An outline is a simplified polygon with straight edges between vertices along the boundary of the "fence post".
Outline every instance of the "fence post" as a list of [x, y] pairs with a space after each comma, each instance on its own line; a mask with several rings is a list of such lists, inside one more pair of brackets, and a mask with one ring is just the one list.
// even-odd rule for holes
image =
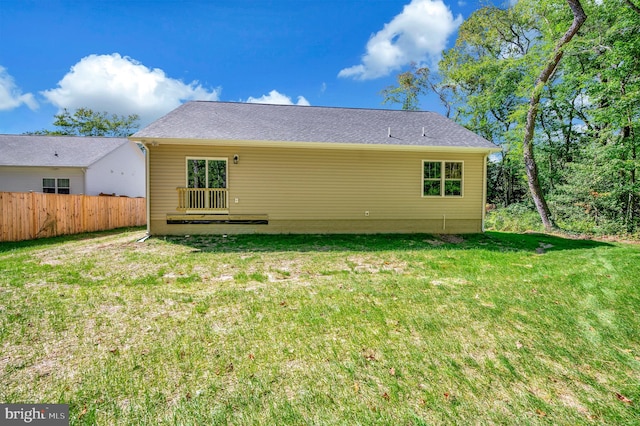
[[35, 192], [30, 191], [30, 198], [29, 196], [30, 204], [30, 209], [29, 207], [30, 215], [30, 223], [31, 225], [29, 235], [29, 239], [35, 239], [37, 232], [37, 217], [38, 213], [36, 209], [35, 196]]
[[82, 229], [86, 231], [86, 215], [87, 217], [86, 211], [85, 200], [86, 196], [85, 194], [81, 194], [81, 217]]

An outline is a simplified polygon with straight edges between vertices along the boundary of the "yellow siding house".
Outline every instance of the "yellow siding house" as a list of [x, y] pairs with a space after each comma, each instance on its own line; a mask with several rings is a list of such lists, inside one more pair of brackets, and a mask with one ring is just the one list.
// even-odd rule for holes
[[148, 233], [155, 235], [189, 234], [288, 233], [482, 233], [486, 192], [486, 165], [488, 154], [499, 150], [495, 145], [439, 114], [428, 112], [194, 101], [186, 103], [129, 138], [147, 147], [147, 167]]

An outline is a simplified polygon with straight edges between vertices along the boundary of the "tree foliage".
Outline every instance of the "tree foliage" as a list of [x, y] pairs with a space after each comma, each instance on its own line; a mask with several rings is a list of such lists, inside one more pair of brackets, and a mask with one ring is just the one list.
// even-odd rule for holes
[[390, 86], [384, 89], [381, 93], [384, 99], [382, 103], [396, 103], [401, 104], [403, 110], [419, 110], [419, 96], [425, 94], [430, 90], [429, 81], [430, 71], [427, 67], [418, 68], [416, 64], [412, 62], [411, 69], [397, 76], [397, 86]]
[[418, 110], [419, 106], [420, 96], [432, 92], [438, 95], [441, 102], [446, 110], [446, 116], [449, 117], [451, 112], [450, 93], [450, 88], [440, 84], [438, 84], [437, 77], [434, 77], [428, 67], [418, 67], [416, 63], [411, 63], [409, 70], [398, 75], [397, 78], [397, 86], [389, 86], [381, 91], [383, 98], [383, 103], [392, 103], [401, 104], [403, 110]]
[[565, 48], [585, 22], [587, 17], [579, 0], [566, 0], [573, 14], [573, 19], [571, 25], [558, 41], [552, 53], [537, 77], [530, 99], [525, 125], [523, 141], [523, 153], [526, 173], [531, 196], [546, 230], [556, 228], [553, 219], [540, 183], [538, 167], [534, 157], [533, 143], [540, 100], [542, 96], [542, 92], [552, 75], [557, 69], [564, 54]]
[[106, 112], [96, 112], [88, 108], [80, 108], [72, 113], [65, 109], [60, 113], [55, 115], [54, 125], [58, 128], [54, 130], [43, 130], [34, 132], [33, 134], [46, 135], [90, 136], [127, 137], [134, 133], [139, 127], [139, 116], [136, 114], [126, 116], [113, 114], [110, 115]]
[[[540, 187], [549, 204], [553, 219], [563, 227], [577, 224], [583, 230], [597, 230], [603, 232], [640, 232], [640, 80], [640, 14], [635, 3], [629, 0], [582, 0], [582, 6], [588, 18], [570, 42], [556, 52], [557, 43], [572, 22], [573, 15], [565, 0], [520, 0], [511, 7], [505, 9], [489, 6], [477, 10], [460, 27], [455, 45], [444, 52], [436, 74], [430, 73], [430, 83], [422, 90], [447, 91], [453, 119], [499, 145], [503, 153], [490, 164], [488, 196], [491, 203], [506, 205], [531, 202], [527, 184], [523, 154], [526, 119], [533, 93], [538, 98], [530, 142], [538, 167]], [[546, 82], [532, 92], [550, 57], [562, 53], [562, 61], [549, 68]]]

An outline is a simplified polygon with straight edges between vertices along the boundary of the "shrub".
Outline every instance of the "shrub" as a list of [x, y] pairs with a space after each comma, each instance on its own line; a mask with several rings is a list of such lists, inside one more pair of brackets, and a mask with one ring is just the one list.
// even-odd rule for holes
[[539, 231], [543, 231], [544, 228], [537, 212], [532, 207], [522, 203], [512, 204], [506, 207], [500, 207], [487, 213], [485, 219], [485, 229], [492, 230], [510, 232]]

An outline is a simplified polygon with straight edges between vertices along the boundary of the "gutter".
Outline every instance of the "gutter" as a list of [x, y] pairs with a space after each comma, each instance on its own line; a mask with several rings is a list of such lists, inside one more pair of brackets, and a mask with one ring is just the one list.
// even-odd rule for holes
[[87, 171], [88, 167], [83, 167], [81, 168], [83, 175], [83, 190], [82, 194], [85, 194], [86, 196], [87, 188]]
[[483, 172], [482, 195], [482, 201], [481, 210], [482, 214], [481, 227], [481, 232], [484, 233], [485, 231], [485, 222], [486, 208], [487, 186], [487, 168], [488, 154], [485, 154], [483, 160]]
[[488, 153], [501, 152], [501, 148], [495, 147], [445, 146], [437, 145], [392, 144], [384, 143], [364, 143], [330, 142], [288, 141], [258, 140], [214, 139], [165, 138], [135, 137], [130, 137], [132, 141], [139, 142], [147, 146], [148, 144], [165, 145], [194, 145], [240, 147], [259, 147], [321, 149], [338, 150], [361, 150], [394, 151], [432, 152], [482, 154]]

